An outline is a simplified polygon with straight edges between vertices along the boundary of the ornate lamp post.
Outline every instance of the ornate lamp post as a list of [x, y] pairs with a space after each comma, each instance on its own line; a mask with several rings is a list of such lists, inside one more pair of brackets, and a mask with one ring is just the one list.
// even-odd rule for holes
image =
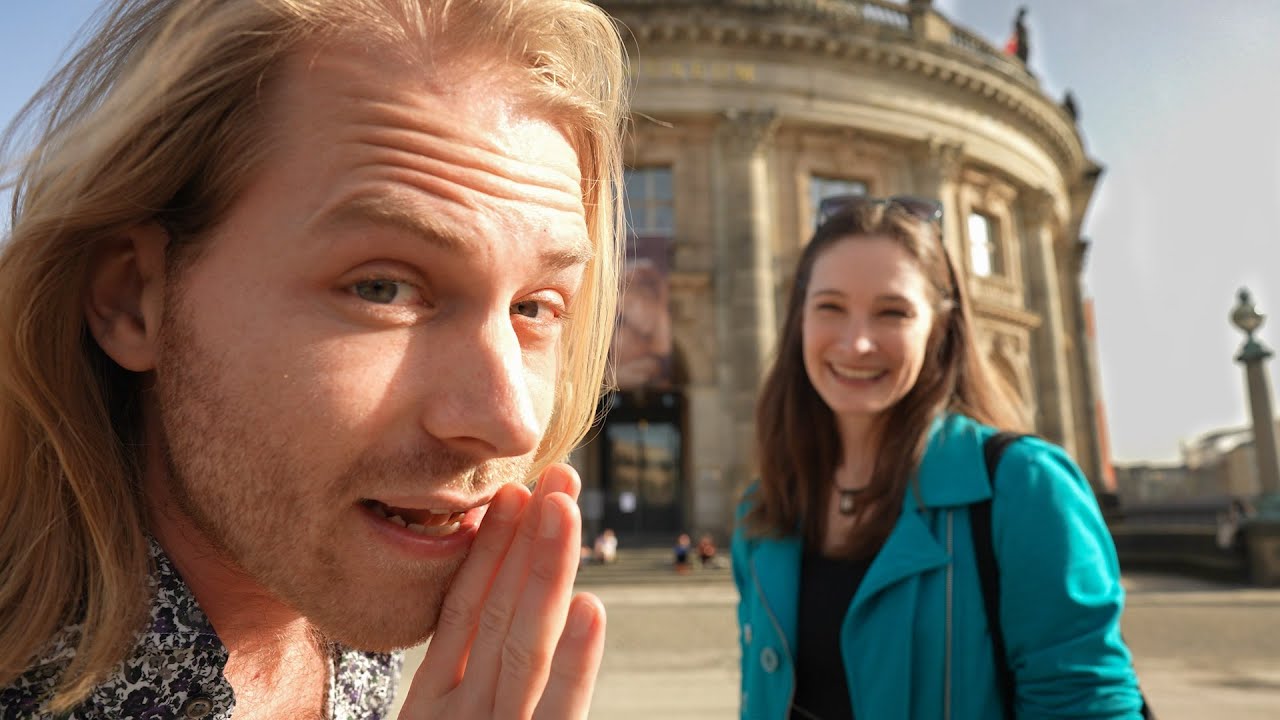
[[1266, 495], [1280, 493], [1280, 460], [1277, 455], [1275, 424], [1272, 408], [1271, 393], [1264, 362], [1274, 354], [1254, 337], [1254, 332], [1264, 323], [1265, 315], [1257, 311], [1248, 290], [1241, 289], [1238, 296], [1239, 301], [1231, 315], [1232, 323], [1246, 333], [1246, 340], [1235, 360], [1245, 367], [1248, 394], [1252, 417], [1258, 475], [1262, 493]]
[[1280, 463], [1277, 459], [1276, 437], [1270, 389], [1263, 363], [1274, 354], [1253, 336], [1266, 317], [1255, 309], [1248, 289], [1240, 289], [1238, 303], [1231, 315], [1232, 323], [1246, 333], [1246, 340], [1235, 360], [1245, 366], [1248, 392], [1252, 416], [1258, 474], [1261, 490], [1253, 512], [1245, 521], [1243, 529], [1250, 577], [1255, 584], [1267, 586], [1280, 585]]

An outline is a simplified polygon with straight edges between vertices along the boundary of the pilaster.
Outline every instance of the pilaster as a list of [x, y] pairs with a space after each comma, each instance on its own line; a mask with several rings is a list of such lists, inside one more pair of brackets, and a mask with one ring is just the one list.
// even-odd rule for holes
[[720, 383], [726, 416], [724, 446], [727, 450], [722, 485], [728, 492], [743, 487], [749, 481], [753, 466], [754, 408], [759, 384], [774, 346], [776, 330], [772, 241], [774, 193], [770, 191], [771, 146], [781, 120], [773, 110], [749, 111], [727, 110], [715, 135], [712, 173], [717, 263], [719, 274], [716, 292], [720, 354], [718, 360]]
[[1035, 369], [1039, 432], [1052, 441], [1058, 443], [1075, 457], [1077, 449], [1075, 416], [1069, 362], [1067, 317], [1064, 311], [1060, 267], [1068, 258], [1060, 258], [1056, 238], [1060, 226], [1052, 196], [1043, 190], [1031, 190], [1022, 192], [1019, 204], [1023, 221], [1024, 257], [1028, 304], [1043, 320], [1032, 334], [1032, 357]]

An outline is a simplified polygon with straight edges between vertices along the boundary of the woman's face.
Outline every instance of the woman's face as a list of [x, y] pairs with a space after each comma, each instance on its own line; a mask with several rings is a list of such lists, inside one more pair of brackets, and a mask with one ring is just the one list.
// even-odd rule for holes
[[842, 238], [821, 253], [815, 262], [804, 302], [802, 331], [804, 366], [812, 384], [842, 425], [870, 422], [907, 395], [920, 374], [934, 317], [931, 289], [916, 260], [892, 238], [874, 236]]

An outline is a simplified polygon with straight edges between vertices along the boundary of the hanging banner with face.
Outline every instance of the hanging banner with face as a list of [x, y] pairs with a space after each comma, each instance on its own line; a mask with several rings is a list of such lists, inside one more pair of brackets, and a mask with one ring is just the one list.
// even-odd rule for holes
[[624, 268], [623, 291], [619, 307], [619, 322], [612, 348], [619, 389], [662, 388], [670, 386], [671, 346], [671, 324], [669, 306], [668, 238], [664, 236], [632, 236], [628, 238], [627, 256]]

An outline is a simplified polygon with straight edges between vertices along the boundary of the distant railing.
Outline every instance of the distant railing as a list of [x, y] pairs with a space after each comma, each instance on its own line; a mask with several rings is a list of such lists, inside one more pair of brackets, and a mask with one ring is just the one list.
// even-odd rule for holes
[[860, 5], [863, 16], [867, 21], [877, 24], [892, 27], [905, 31], [909, 31], [911, 27], [911, 15], [903, 6], [884, 0], [867, 0], [860, 2], [844, 0], [852, 4]]
[[[785, 12], [812, 18], [837, 29], [854, 27], [860, 24], [874, 27], [881, 32], [888, 30], [906, 40], [918, 35], [913, 12], [904, 4], [887, 0], [594, 0], [608, 10], [635, 9], [696, 9], [735, 8], [757, 12]], [[949, 43], [943, 38], [943, 43], [971, 57], [978, 63], [1021, 79], [1035, 82], [1025, 66], [979, 36], [963, 28], [952, 26]]]
[[953, 25], [951, 29], [951, 45], [981, 58], [990, 66], [997, 67], [1020, 76], [1030, 77], [1030, 73], [1022, 62], [1014, 59], [998, 48], [979, 36], [963, 28]]
[[[1245, 519], [1242, 513], [1233, 513], [1233, 508], [1242, 509], [1236, 498], [1220, 496], [1178, 501], [1122, 506], [1109, 523], [1115, 545], [1123, 566], [1154, 564], [1171, 567], [1194, 568], [1224, 572], [1236, 579], [1243, 579], [1247, 576], [1249, 564], [1247, 532], [1242, 531]], [[1229, 527], [1224, 527], [1234, 516], [1235, 522]]]
[[969, 51], [981, 54], [1002, 54], [996, 48], [986, 41], [968, 30], [953, 25], [951, 35], [951, 43], [956, 46]]

